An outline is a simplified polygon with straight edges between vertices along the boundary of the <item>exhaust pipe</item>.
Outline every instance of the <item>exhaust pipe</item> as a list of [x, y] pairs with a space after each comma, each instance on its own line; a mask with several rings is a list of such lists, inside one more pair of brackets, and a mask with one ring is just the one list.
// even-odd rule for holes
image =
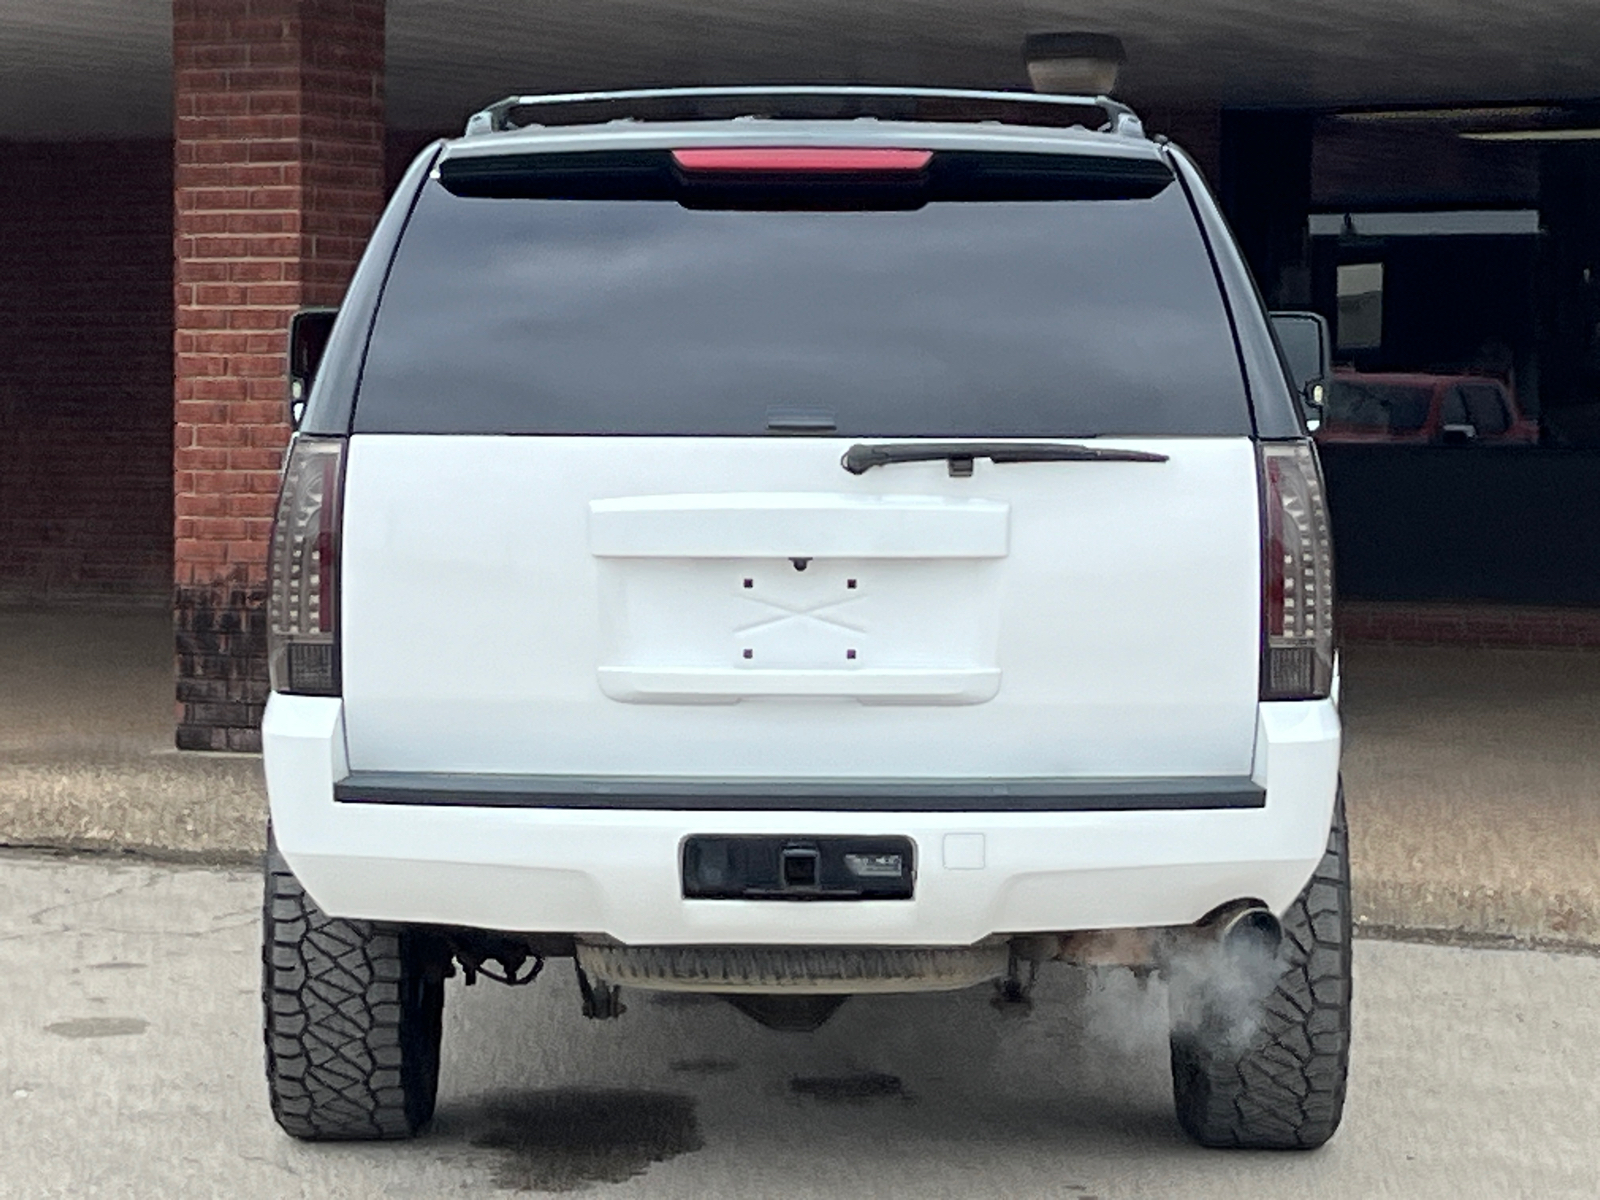
[[1240, 900], [1219, 907], [1193, 925], [1143, 928], [1122, 928], [1074, 931], [1069, 933], [1013, 937], [1010, 944], [1013, 960], [1040, 962], [1055, 960], [1087, 967], [1126, 967], [1137, 971], [1168, 968], [1175, 959], [1208, 946], [1219, 948], [1229, 956], [1242, 959], [1255, 954], [1268, 961], [1276, 956], [1283, 938], [1282, 924], [1273, 912], [1256, 901]]
[[1201, 923], [1203, 931], [1230, 955], [1258, 954], [1269, 958], [1276, 955], [1283, 936], [1282, 925], [1276, 915], [1262, 905], [1247, 902], [1225, 907]]

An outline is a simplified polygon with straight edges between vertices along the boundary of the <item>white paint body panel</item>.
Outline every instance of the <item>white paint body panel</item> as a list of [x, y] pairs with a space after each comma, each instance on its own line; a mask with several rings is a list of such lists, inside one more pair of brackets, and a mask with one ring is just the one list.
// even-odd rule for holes
[[848, 440], [813, 438], [591, 438], [356, 435], [349, 446], [343, 531], [342, 647], [349, 762], [354, 770], [695, 777], [916, 778], [1248, 775], [1254, 755], [1259, 633], [1259, 521], [1254, 450], [1248, 439], [1097, 439], [1095, 445], [1164, 452], [1168, 463], [978, 463], [972, 478], [951, 478], [944, 462], [895, 464], [852, 477], [838, 465]]
[[[354, 437], [345, 488], [342, 601], [344, 697], [272, 696], [262, 731], [275, 834], [287, 860], [325, 910], [350, 917], [611, 936], [627, 943], [967, 945], [993, 934], [1191, 923], [1222, 903], [1250, 896], [1283, 911], [1323, 854], [1337, 783], [1340, 731], [1334, 702], [1258, 703], [1259, 545], [1255, 452], [1248, 439], [1097, 441], [1170, 455], [1167, 463], [978, 463], [972, 478], [951, 478], [943, 461], [844, 473], [838, 439]], [[914, 813], [528, 809], [335, 802], [332, 786], [352, 770], [735, 779], [1250, 776], [1268, 790], [1265, 808], [1234, 810]], [[783, 903], [682, 899], [678, 847], [688, 834], [909, 835], [917, 846], [916, 897], [912, 901]]]
[[589, 539], [591, 554], [601, 558], [789, 558], [796, 555], [838, 558], [994, 558], [1006, 555], [1009, 505], [992, 501], [925, 496], [758, 492], [634, 497], [590, 502]]
[[[262, 730], [275, 836], [291, 867], [326, 911], [349, 917], [534, 931], [603, 934], [634, 945], [701, 944], [969, 945], [992, 934], [1188, 924], [1225, 902], [1250, 896], [1282, 913], [1307, 881], [1326, 844], [1337, 781], [1340, 738], [1338, 712], [1331, 701], [1257, 705], [1254, 776], [1268, 789], [1265, 808], [1245, 810], [1054, 813], [707, 812], [408, 807], [335, 802], [332, 784], [346, 773], [343, 703], [337, 699], [272, 695]], [[688, 834], [902, 834], [914, 839], [919, 867], [915, 898], [909, 901], [785, 903], [682, 899], [678, 869], [679, 844]]]

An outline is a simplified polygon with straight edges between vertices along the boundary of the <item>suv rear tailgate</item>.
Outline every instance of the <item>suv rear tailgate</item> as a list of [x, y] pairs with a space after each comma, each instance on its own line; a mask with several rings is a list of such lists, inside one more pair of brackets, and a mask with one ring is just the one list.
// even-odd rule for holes
[[1260, 533], [1254, 449], [1249, 438], [1107, 438], [1093, 444], [1168, 455], [1163, 463], [977, 463], [971, 478], [952, 477], [943, 461], [895, 464], [852, 477], [840, 467], [844, 439], [500, 437], [357, 434], [351, 441], [345, 492], [342, 610], [346, 729], [352, 770], [581, 775], [841, 779], [1247, 775], [1252, 767], [1258, 682]]
[[[418, 193], [374, 319], [354, 408], [344, 493], [341, 619], [349, 765], [354, 771], [801, 780], [1246, 776], [1251, 770], [1258, 692], [1261, 527], [1252, 416], [1227, 308], [1192, 204], [1156, 145], [1073, 130], [1015, 138], [973, 128], [834, 122], [784, 132], [744, 126], [589, 135], [509, 135], [493, 154], [450, 153]], [[845, 471], [840, 459], [854, 443], [946, 443], [1040, 441], [1153, 452], [1164, 462], [978, 462], [964, 477], [938, 459]], [[843, 172], [780, 166], [854, 137], [879, 147]], [[739, 170], [699, 172], [692, 145]], [[812, 150], [772, 152], [791, 136]]]

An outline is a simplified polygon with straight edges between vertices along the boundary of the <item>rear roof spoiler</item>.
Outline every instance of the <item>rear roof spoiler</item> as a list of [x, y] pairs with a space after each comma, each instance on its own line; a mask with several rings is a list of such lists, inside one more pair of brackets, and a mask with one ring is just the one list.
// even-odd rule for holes
[[[469, 137], [547, 125], [598, 124], [616, 120], [721, 120], [742, 116], [817, 118], [819, 102], [836, 101], [853, 118], [907, 119], [907, 105], [927, 104], [1000, 106], [1000, 123], [1022, 125], [1056, 125], [1059, 121], [1005, 120], [1004, 106], [1027, 106], [1041, 117], [1074, 108], [1099, 110], [1105, 120], [1104, 131], [1122, 137], [1144, 139], [1144, 126], [1131, 108], [1106, 96], [1040, 94], [1031, 92], [900, 87], [839, 86], [769, 87], [767, 86], [638, 89], [615, 91], [509, 96], [470, 116], [463, 135]], [[512, 120], [523, 109], [549, 113], [555, 120]], [[715, 114], [695, 111], [704, 105], [716, 108]], [[651, 115], [652, 108], [669, 116]]]

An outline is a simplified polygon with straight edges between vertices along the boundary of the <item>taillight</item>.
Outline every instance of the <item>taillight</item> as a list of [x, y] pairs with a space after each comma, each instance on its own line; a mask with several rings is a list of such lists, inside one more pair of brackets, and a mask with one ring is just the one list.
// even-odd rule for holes
[[1323, 699], [1331, 693], [1334, 654], [1332, 540], [1319, 463], [1310, 441], [1259, 443], [1264, 505], [1263, 597], [1264, 623], [1260, 695], [1263, 700]]
[[268, 646], [271, 685], [274, 691], [313, 695], [339, 695], [340, 689], [338, 626], [338, 584], [340, 493], [344, 439], [301, 436], [295, 438], [285, 467], [272, 538], [269, 569]]

